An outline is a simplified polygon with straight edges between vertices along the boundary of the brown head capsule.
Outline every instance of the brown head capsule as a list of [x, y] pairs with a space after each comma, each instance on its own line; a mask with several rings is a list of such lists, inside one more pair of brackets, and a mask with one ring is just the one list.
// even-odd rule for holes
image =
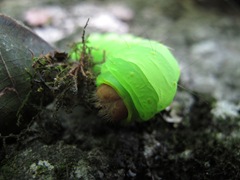
[[123, 120], [121, 119], [126, 119], [128, 116], [128, 112], [126, 107], [122, 99], [121, 98], [113, 88], [108, 85], [104, 84], [101, 84], [97, 89], [96, 95], [98, 100], [97, 106], [101, 108], [99, 112], [100, 116], [104, 116], [111, 120], [116, 121]]

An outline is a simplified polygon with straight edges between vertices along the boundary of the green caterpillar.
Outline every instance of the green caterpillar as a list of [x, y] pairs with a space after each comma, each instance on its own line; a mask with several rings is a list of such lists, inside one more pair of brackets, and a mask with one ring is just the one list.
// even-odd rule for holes
[[[104, 34], [92, 34], [87, 40], [87, 46], [92, 48], [91, 53], [93, 57], [94, 64], [96, 64], [93, 69], [94, 73], [97, 75], [96, 84], [99, 88], [103, 83], [113, 88], [121, 98], [127, 110], [127, 115], [126, 120], [130, 121], [133, 119], [139, 119], [143, 121], [149, 120], [157, 113], [169, 106], [175, 96], [180, 73], [179, 65], [167, 47], [155, 41], [144, 39], [130, 35]], [[78, 59], [80, 54], [73, 53], [71, 55], [71, 59]], [[82, 48], [81, 43], [77, 47]]]

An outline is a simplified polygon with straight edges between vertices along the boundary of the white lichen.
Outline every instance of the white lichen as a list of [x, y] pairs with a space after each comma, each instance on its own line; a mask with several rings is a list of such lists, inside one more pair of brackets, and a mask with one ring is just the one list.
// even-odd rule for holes
[[72, 172], [71, 174], [71, 178], [74, 179], [82, 179], [91, 180], [96, 179], [91, 175], [90, 170], [91, 168], [87, 162], [83, 160], [80, 160], [77, 165], [77, 166], [74, 167]]
[[50, 172], [54, 169], [54, 166], [49, 163], [48, 161], [44, 160], [40, 160], [36, 163], [34, 163], [30, 165], [30, 170], [32, 174], [32, 178], [37, 178], [39, 175], [44, 174], [47, 172], [51, 173]]
[[226, 101], [218, 101], [215, 106], [211, 111], [211, 112], [214, 116], [216, 118], [226, 119], [229, 118], [237, 118], [239, 115], [240, 108], [240, 104], [238, 105], [236, 105], [230, 102]]
[[161, 149], [161, 143], [157, 140], [154, 138], [156, 133], [158, 132], [154, 131], [153, 132], [152, 134], [144, 133], [144, 149], [143, 153], [145, 157], [146, 159], [147, 157], [147, 159], [153, 156], [159, 149], [160, 147]]

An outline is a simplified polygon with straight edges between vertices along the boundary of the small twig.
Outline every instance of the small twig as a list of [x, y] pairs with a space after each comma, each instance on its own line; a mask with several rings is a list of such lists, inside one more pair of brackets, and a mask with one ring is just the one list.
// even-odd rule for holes
[[88, 18], [86, 23], [83, 29], [82, 38], [82, 42], [84, 46], [85, 44], [85, 31], [88, 25], [90, 19]]

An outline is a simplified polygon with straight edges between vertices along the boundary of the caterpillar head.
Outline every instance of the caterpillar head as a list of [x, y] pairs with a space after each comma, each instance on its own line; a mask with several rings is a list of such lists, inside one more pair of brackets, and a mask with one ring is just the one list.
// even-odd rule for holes
[[122, 99], [114, 89], [110, 86], [106, 84], [101, 84], [97, 89], [96, 94], [98, 101], [99, 102], [95, 105], [100, 108], [99, 114], [100, 116], [104, 116], [108, 119], [115, 121], [120, 121], [118, 120], [126, 119], [128, 115], [128, 111]]

